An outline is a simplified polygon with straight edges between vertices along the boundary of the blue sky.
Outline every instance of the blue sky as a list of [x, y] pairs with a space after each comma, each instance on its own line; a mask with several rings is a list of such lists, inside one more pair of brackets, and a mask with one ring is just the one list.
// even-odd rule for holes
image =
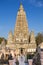
[[17, 13], [20, 6], [20, 2], [22, 2], [24, 9], [25, 10], [28, 22], [29, 31], [33, 30], [35, 33], [36, 34], [39, 32], [43, 32], [43, 0], [0, 0], [0, 37], [4, 37], [7, 38], [9, 32], [11, 29], [13, 33], [14, 32], [14, 28], [15, 26]]

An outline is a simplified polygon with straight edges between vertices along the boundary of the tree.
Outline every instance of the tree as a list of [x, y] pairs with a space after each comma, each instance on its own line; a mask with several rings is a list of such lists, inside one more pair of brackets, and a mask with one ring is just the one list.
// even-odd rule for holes
[[0, 45], [3, 40], [4, 39], [6, 44], [7, 44], [7, 40], [5, 38], [1, 37], [3, 38], [0, 37]]
[[36, 37], [36, 39], [37, 47], [42, 41], [43, 43], [43, 34], [42, 33], [38, 33]]

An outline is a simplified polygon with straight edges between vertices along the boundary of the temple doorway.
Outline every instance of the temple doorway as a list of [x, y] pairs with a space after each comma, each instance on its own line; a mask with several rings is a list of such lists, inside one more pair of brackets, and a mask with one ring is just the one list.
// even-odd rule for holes
[[24, 48], [20, 48], [20, 53], [23, 54], [24, 52]]

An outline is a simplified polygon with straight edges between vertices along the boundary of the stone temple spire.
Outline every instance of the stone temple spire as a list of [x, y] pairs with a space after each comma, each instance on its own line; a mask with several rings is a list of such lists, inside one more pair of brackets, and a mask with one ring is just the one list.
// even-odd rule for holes
[[35, 32], [31, 31], [30, 38], [30, 43], [36, 43], [34, 33]]
[[12, 49], [13, 51], [14, 47], [13, 35], [11, 30], [8, 35], [7, 43], [6, 48], [11, 50]]
[[[22, 4], [20, 4], [20, 7], [17, 13], [16, 24], [14, 29], [14, 33], [13, 36], [11, 31], [10, 30], [8, 37], [8, 44], [6, 46], [7, 48], [15, 50], [16, 55], [19, 55], [21, 52], [22, 49], [23, 53], [23, 54], [27, 54], [28, 51], [29, 53], [32, 52], [32, 53], [36, 52], [36, 48], [35, 39], [34, 32], [31, 32], [31, 36], [28, 29], [28, 24], [25, 11]], [[29, 35], [30, 35], [30, 36], [29, 37]], [[12, 45], [12, 43], [13, 43], [13, 44]]]
[[19, 41], [22, 40], [23, 41], [24, 40], [28, 40], [29, 34], [28, 36], [29, 32], [28, 29], [28, 25], [26, 17], [26, 13], [25, 12], [22, 4], [20, 4], [20, 7], [18, 13], [17, 12], [16, 24], [14, 32], [14, 40], [17, 39], [19, 39]]
[[8, 40], [7, 43], [9, 44], [13, 43], [13, 36], [12, 31], [10, 31], [8, 36]]
[[22, 3], [21, 2], [19, 10], [24, 10]]

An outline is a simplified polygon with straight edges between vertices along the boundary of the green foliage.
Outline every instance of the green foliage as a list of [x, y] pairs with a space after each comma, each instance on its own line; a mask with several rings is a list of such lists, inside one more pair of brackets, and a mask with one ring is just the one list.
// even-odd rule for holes
[[36, 37], [36, 39], [37, 47], [42, 41], [43, 43], [43, 34], [42, 33], [38, 33]]
[[27, 59], [32, 59], [34, 55], [35, 54], [27, 54]]
[[1, 38], [0, 36], [0, 45], [1, 43], [4, 38]]
[[3, 40], [4, 39], [6, 44], [7, 44], [7, 40], [4, 38], [1, 38], [0, 36], [0, 45]]

